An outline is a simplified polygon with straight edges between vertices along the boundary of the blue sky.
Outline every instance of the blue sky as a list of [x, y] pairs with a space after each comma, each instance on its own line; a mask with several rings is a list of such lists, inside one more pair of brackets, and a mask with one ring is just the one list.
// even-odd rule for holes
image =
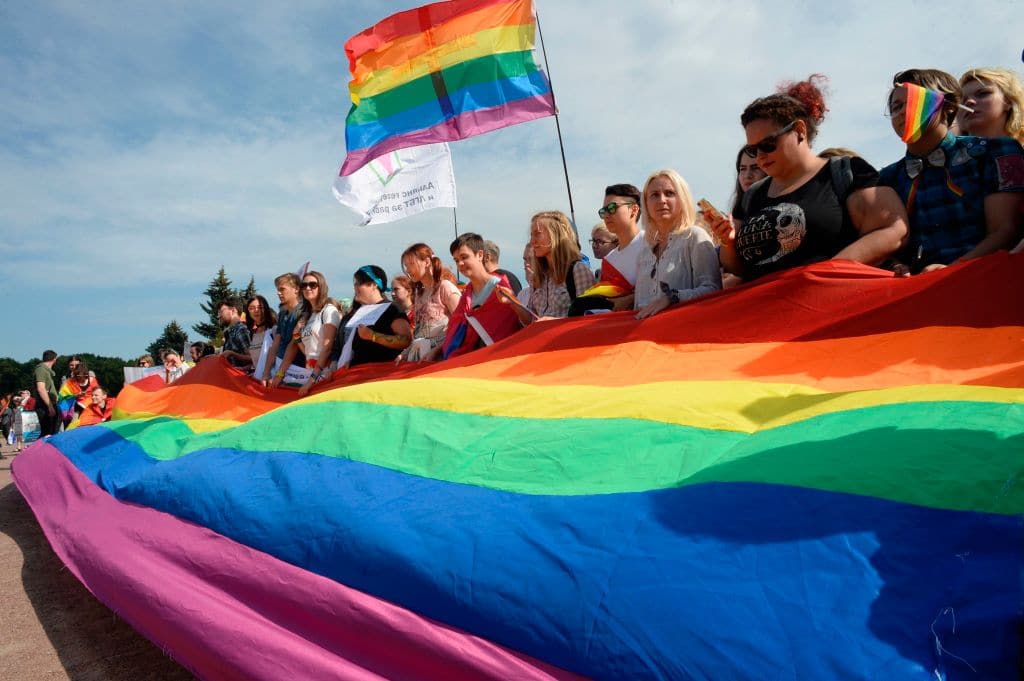
[[[452, 212], [438, 210], [380, 227], [357, 228], [355, 216], [333, 199], [330, 186], [344, 153], [344, 119], [349, 107], [344, 40], [387, 15], [411, 7], [398, 2], [231, 3], [5, 3], [0, 6], [0, 254], [0, 290], [6, 312], [0, 354], [25, 361], [48, 349], [137, 357], [173, 317], [187, 328], [201, 319], [202, 292], [221, 264], [238, 286], [252, 276], [272, 301], [272, 277], [307, 260], [326, 274], [335, 296], [350, 296], [352, 271], [369, 262], [398, 273], [400, 252], [420, 239], [444, 253], [453, 233]], [[879, 167], [899, 157], [903, 149], [881, 114], [891, 74], [911, 66], [943, 68], [957, 75], [973, 65], [1022, 67], [1019, 2], [857, 2], [840, 14], [831, 6], [805, 3], [642, 1], [630, 3], [538, 0], [559, 109], [580, 230], [591, 227], [606, 184], [624, 181], [640, 184], [655, 168], [676, 167], [696, 193], [724, 206], [732, 189], [734, 153], [744, 141], [738, 115], [752, 98], [770, 93], [778, 82], [822, 71], [831, 79], [830, 110], [815, 146], [849, 146]], [[569, 209], [552, 118], [453, 144], [460, 231], [477, 230], [504, 247], [504, 264], [517, 271], [530, 215], [542, 209]]]

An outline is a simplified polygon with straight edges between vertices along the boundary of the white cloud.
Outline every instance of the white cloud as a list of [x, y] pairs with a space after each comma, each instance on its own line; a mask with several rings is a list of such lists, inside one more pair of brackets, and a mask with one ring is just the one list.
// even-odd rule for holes
[[[50, 301], [68, 301], [69, 285], [88, 291], [86, 310], [77, 302], [66, 312], [81, 322], [60, 341], [80, 350], [137, 355], [173, 315], [186, 325], [199, 320], [201, 291], [222, 263], [240, 286], [253, 274], [268, 293], [272, 277], [309, 259], [328, 275], [335, 295], [349, 295], [349, 275], [369, 261], [397, 273], [399, 253], [410, 243], [424, 239], [444, 256], [453, 231], [450, 211], [436, 211], [380, 228], [356, 228], [351, 214], [334, 202], [329, 188], [343, 151], [343, 122], [348, 103], [343, 44], [349, 36], [405, 5], [317, 1], [284, 6], [80, 4], [9, 9], [0, 52], [0, 76], [7, 86], [0, 102], [0, 229], [6, 248], [0, 274], [25, 304], [25, 323], [0, 353], [23, 357], [38, 352], [39, 330], [55, 317]], [[877, 165], [898, 158], [902, 148], [880, 113], [892, 73], [908, 66], [934, 66], [958, 73], [975, 64], [1020, 65], [1019, 10], [1015, 3], [860, 3], [845, 9], [796, 3], [542, 2], [540, 8], [561, 117], [580, 231], [588, 230], [606, 184], [627, 180], [639, 184], [655, 167], [677, 167], [698, 194], [724, 206], [733, 183], [732, 163], [743, 138], [738, 116], [750, 99], [772, 92], [777, 82], [823, 71], [831, 78], [830, 109], [817, 146], [852, 146]], [[568, 207], [553, 121], [547, 118], [453, 145], [459, 193], [459, 228], [481, 232], [503, 246], [505, 265], [516, 270], [532, 212]], [[128, 286], [140, 293], [145, 314], [120, 307], [118, 292]], [[134, 327], [113, 339], [103, 330], [120, 318], [135, 318]], [[26, 286], [27, 273], [42, 273], [44, 285]], [[90, 321], [89, 308], [104, 311]]]

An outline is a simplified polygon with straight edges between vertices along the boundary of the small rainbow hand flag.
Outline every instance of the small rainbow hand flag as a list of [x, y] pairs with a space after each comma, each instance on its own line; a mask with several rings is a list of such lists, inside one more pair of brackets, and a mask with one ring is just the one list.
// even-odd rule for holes
[[916, 142], [921, 136], [924, 129], [936, 111], [940, 109], [944, 100], [944, 94], [912, 83], [904, 83], [900, 85], [908, 90], [905, 111], [904, 131], [901, 138], [903, 142], [908, 143]]

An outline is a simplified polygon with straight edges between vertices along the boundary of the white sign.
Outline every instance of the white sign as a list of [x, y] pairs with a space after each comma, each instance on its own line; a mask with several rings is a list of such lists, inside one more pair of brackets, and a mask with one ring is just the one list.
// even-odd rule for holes
[[446, 207], [456, 208], [456, 191], [450, 151], [446, 142], [397, 150], [373, 160], [349, 176], [336, 176], [333, 186], [333, 193], [339, 202], [360, 214], [362, 225], [389, 223], [433, 208]]
[[[291, 365], [285, 371], [285, 373], [280, 383], [281, 386], [299, 388], [305, 385], [311, 377], [313, 373], [312, 369], [295, 365]], [[274, 369], [275, 373], [280, 369], [281, 363], [281, 359], [275, 359]]]
[[30, 410], [23, 410], [21, 415], [22, 419], [22, 425], [23, 441], [27, 444], [36, 440], [41, 436], [41, 428], [37, 413]]
[[347, 367], [352, 358], [353, 352], [352, 347], [354, 339], [357, 334], [356, 328], [361, 325], [372, 326], [391, 305], [390, 301], [374, 305], [363, 305], [356, 310], [345, 326], [346, 331], [347, 329], [345, 344], [338, 364], [339, 368]]
[[124, 367], [124, 381], [126, 384], [135, 382], [149, 376], [157, 374], [164, 375], [164, 369], [163, 365], [159, 365], [152, 367]]
[[276, 328], [270, 328], [265, 332], [259, 356], [253, 371], [253, 375], [258, 381], [263, 375], [269, 350], [276, 332]]

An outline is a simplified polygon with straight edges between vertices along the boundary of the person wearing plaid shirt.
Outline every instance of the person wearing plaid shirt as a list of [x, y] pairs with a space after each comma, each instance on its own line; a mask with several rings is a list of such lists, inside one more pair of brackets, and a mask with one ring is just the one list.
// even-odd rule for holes
[[230, 298], [220, 303], [218, 314], [220, 322], [225, 325], [224, 338], [224, 343], [221, 354], [226, 357], [233, 366], [244, 366], [252, 362], [249, 352], [250, 338], [250, 331], [246, 325], [241, 319], [241, 302], [236, 298]]
[[1024, 152], [1019, 143], [1010, 138], [955, 137], [948, 129], [959, 107], [959, 87], [952, 75], [936, 70], [913, 69], [896, 74], [889, 100], [889, 111], [893, 127], [899, 135], [903, 130], [906, 90], [899, 85], [910, 82], [941, 93], [945, 97], [941, 107], [923, 129], [919, 139], [908, 143], [906, 157], [881, 169], [881, 184], [892, 187], [906, 204], [911, 230], [898, 259], [915, 273], [979, 257], [1011, 246], [1018, 238], [1020, 205], [1024, 197]]

